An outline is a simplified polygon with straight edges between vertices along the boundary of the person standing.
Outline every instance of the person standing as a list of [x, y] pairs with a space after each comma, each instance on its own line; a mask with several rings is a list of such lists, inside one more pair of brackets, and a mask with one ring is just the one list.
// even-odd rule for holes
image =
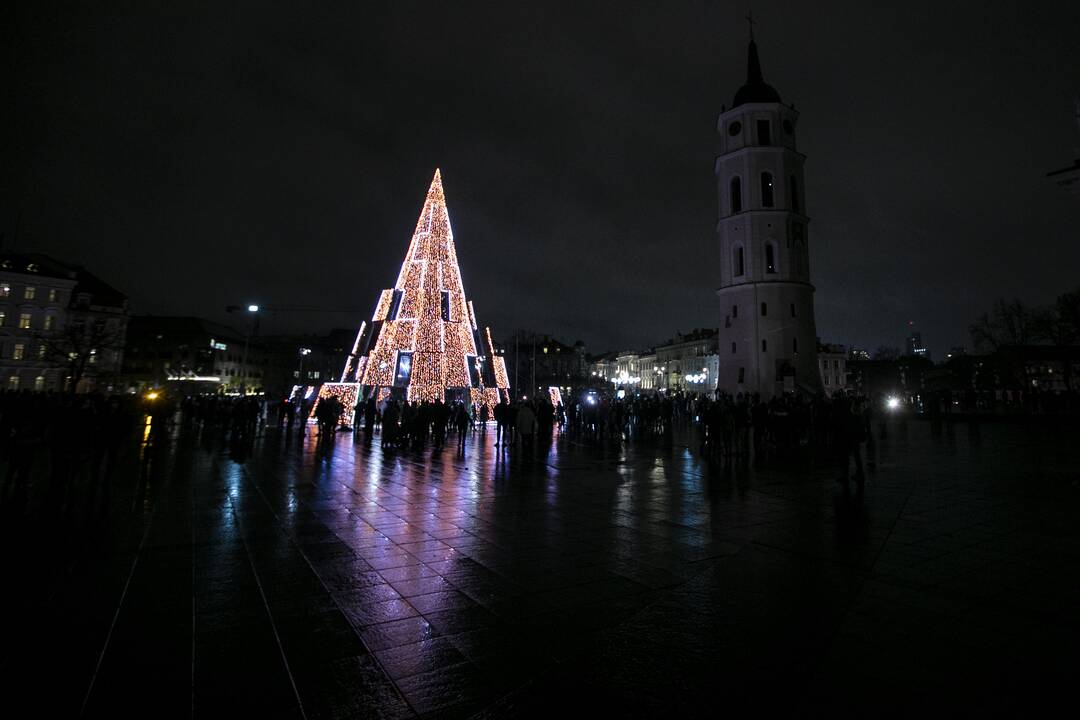
[[504, 398], [495, 408], [494, 412], [497, 428], [497, 434], [495, 446], [505, 446], [508, 441], [508, 415], [509, 407]]
[[856, 484], [859, 491], [863, 489], [865, 480], [861, 449], [861, 445], [866, 440], [864, 420], [860, 409], [852, 399], [844, 398], [840, 402], [838, 409], [838, 433], [843, 451], [843, 466], [840, 481], [846, 491], [849, 485], [849, 477], [850, 462], [853, 458], [856, 470], [855, 477]]
[[457, 407], [455, 422], [457, 431], [458, 449], [461, 455], [464, 455], [466, 441], [471, 421], [469, 410], [469, 406], [463, 403], [459, 403]]
[[533, 447], [532, 446], [537, 426], [537, 418], [530, 403], [524, 401], [517, 411], [516, 424], [517, 433], [520, 437], [523, 446]]

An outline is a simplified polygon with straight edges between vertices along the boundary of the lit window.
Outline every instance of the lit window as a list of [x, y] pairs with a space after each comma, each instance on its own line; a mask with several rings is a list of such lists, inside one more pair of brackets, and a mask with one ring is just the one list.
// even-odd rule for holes
[[44, 330], [53, 330], [55, 326], [55, 316], [47, 315], [44, 320]]
[[39, 392], [44, 390], [45, 384], [45, 378], [42, 376], [36, 376], [34, 386], [35, 391]]
[[6, 297], [10, 296], [11, 287], [8, 283], [0, 284], [0, 297]]
[[6, 316], [6, 312], [2, 311], [0, 311], [0, 326], [3, 326], [5, 322]]
[[774, 246], [770, 243], [767, 243], [765, 247], [766, 267], [766, 273], [776, 273], [775, 252]]
[[32, 286], [27, 286], [24, 291], [24, 299], [29, 300], [35, 299], [36, 295], [36, 288]]
[[25, 355], [25, 344], [21, 343], [15, 343], [13, 352], [12, 359], [16, 360], [20, 360], [24, 359]]
[[19, 386], [19, 377], [16, 375], [11, 375], [8, 380], [8, 388], [11, 390], [18, 390]]
[[21, 313], [19, 323], [19, 328], [23, 329], [27, 329], [31, 328], [31, 319], [32, 317], [30, 313]]
[[37, 359], [45, 359], [47, 352], [47, 347], [44, 345], [39, 345], [37, 349]]
[[313, 379], [319, 379], [320, 375], [320, 371], [313, 371], [312, 374]]
[[54, 288], [49, 290], [48, 298], [49, 302], [57, 302], [59, 298], [59, 294], [57, 289]]
[[774, 194], [773, 177], [771, 173], [764, 171], [761, 175], [761, 206], [770, 208], [774, 206]]

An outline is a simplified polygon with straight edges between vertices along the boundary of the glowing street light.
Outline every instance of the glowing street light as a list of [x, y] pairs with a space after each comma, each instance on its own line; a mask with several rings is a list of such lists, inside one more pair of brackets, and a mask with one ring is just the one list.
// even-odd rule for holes
[[259, 311], [260, 307], [258, 304], [250, 304], [246, 307], [248, 311], [254, 313]]

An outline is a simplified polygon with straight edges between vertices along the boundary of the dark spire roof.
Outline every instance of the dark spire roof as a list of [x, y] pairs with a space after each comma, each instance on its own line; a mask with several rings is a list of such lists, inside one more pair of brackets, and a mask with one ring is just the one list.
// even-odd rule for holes
[[781, 101], [778, 92], [764, 81], [756, 44], [751, 34], [748, 53], [747, 78], [746, 83], [737, 91], [733, 103], [733, 108], [746, 103], [777, 103]]

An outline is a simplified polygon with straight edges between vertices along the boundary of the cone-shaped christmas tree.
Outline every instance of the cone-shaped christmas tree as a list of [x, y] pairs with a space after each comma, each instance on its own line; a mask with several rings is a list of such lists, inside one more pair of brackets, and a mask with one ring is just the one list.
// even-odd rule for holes
[[[480, 333], [472, 305], [465, 296], [439, 170], [436, 170], [404, 261], [394, 287], [382, 292], [370, 324], [362, 324], [339, 384], [352, 386], [365, 394], [376, 391], [380, 398], [394, 392], [410, 400], [461, 400], [490, 405], [498, 402], [509, 390], [503, 357], [495, 355], [489, 328]], [[322, 392], [341, 393], [331, 386]]]

